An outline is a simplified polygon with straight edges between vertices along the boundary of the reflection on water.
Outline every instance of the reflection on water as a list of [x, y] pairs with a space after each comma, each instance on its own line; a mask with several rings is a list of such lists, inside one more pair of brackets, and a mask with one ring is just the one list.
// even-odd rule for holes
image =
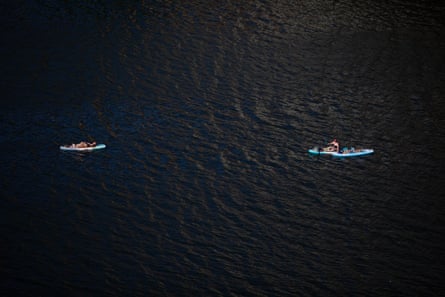
[[[146, 1], [132, 4], [96, 2], [64, 3], [47, 1], [19, 6], [13, 3], [6, 9], [2, 58], [4, 97], [0, 114], [1, 167], [2, 229], [5, 239], [4, 286], [19, 295], [42, 295], [54, 292], [73, 295], [218, 295], [292, 296], [297, 295], [435, 295], [441, 287], [441, 226], [443, 189], [440, 182], [444, 109], [442, 101], [444, 52], [442, 8], [420, 3], [390, 3], [304, 1], [300, 3], [262, 2], [209, 4], [205, 2], [177, 3]], [[373, 147], [375, 155], [357, 159], [334, 159], [307, 155], [307, 149], [336, 137], [342, 146]], [[58, 151], [59, 144], [83, 140], [107, 143], [105, 150], [79, 154]]]

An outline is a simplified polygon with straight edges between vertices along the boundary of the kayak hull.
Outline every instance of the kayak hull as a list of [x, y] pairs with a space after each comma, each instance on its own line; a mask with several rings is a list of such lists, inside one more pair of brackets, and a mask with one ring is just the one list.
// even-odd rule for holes
[[341, 153], [342, 152], [336, 153], [338, 152], [319, 151], [318, 149], [309, 149], [308, 152], [313, 155], [330, 155], [334, 157], [339, 157], [343, 158], [348, 157], [355, 157], [367, 155], [374, 153], [374, 150], [372, 149], [363, 149], [357, 150], [353, 152]]
[[93, 147], [77, 148], [76, 148], [65, 146], [60, 146], [60, 150], [69, 151], [91, 151], [101, 149], [107, 148], [105, 144], [99, 144]]

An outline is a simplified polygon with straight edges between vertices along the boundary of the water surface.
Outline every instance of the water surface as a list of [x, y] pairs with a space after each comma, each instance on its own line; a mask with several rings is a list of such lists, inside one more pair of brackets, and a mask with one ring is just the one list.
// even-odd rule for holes
[[[441, 173], [443, 169], [445, 68], [444, 7], [420, 2], [369, 4], [364, 1], [316, 1], [291, 2], [250, 1], [246, 3], [191, 1], [184, 3], [152, 1], [126, 3], [34, 1], [5, 5], [2, 15], [2, 98], [0, 117], [1, 175], [2, 291], [18, 296], [54, 295], [81, 296], [438, 296], [443, 290], [444, 187]], [[374, 148], [375, 155], [353, 159], [334, 159], [308, 156], [307, 149], [315, 145], [322, 145], [336, 137], [342, 146]], [[92, 139], [108, 146], [105, 150], [88, 153], [61, 152], [58, 145]]]

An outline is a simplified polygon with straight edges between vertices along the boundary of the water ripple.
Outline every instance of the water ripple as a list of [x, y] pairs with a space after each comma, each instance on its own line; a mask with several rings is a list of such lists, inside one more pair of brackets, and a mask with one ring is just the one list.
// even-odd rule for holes
[[[23, 23], [7, 17], [7, 28], [18, 32], [5, 34], [4, 60], [6, 101], [0, 115], [0, 141], [4, 150], [0, 162], [4, 173], [0, 182], [6, 260], [2, 269], [8, 275], [5, 287], [21, 295], [56, 293], [78, 295], [209, 295], [272, 296], [319, 295], [432, 295], [440, 285], [441, 227], [443, 187], [440, 182], [443, 115], [443, 41], [439, 37], [443, 29], [443, 8], [422, 2], [369, 3], [364, 1], [306, 1], [299, 3], [256, 1], [242, 4], [223, 2], [213, 5], [206, 2], [176, 3], [167, 2], [62, 4], [50, 1], [11, 9]], [[324, 145], [336, 136], [343, 146], [374, 147], [375, 155], [358, 159], [338, 159], [307, 155], [307, 148]], [[108, 144], [106, 150], [74, 154], [58, 151], [59, 144], [87, 139]]]

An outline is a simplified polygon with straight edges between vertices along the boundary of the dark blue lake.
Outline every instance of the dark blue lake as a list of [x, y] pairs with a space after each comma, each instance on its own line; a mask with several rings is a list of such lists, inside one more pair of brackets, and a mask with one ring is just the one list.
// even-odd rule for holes
[[[445, 134], [445, 7], [421, 1], [374, 3], [355, 1], [195, 1], [46, 1], [22, 1], [2, 5], [0, 136], [0, 229], [1, 235], [0, 290], [1, 296], [441, 296], [444, 292], [445, 185], [443, 179]], [[365, 157], [344, 159], [309, 155], [306, 150], [314, 146], [323, 146], [336, 137], [341, 147], [372, 148], [376, 153]], [[107, 144], [107, 149], [86, 153], [59, 151], [60, 145], [84, 140]]]

